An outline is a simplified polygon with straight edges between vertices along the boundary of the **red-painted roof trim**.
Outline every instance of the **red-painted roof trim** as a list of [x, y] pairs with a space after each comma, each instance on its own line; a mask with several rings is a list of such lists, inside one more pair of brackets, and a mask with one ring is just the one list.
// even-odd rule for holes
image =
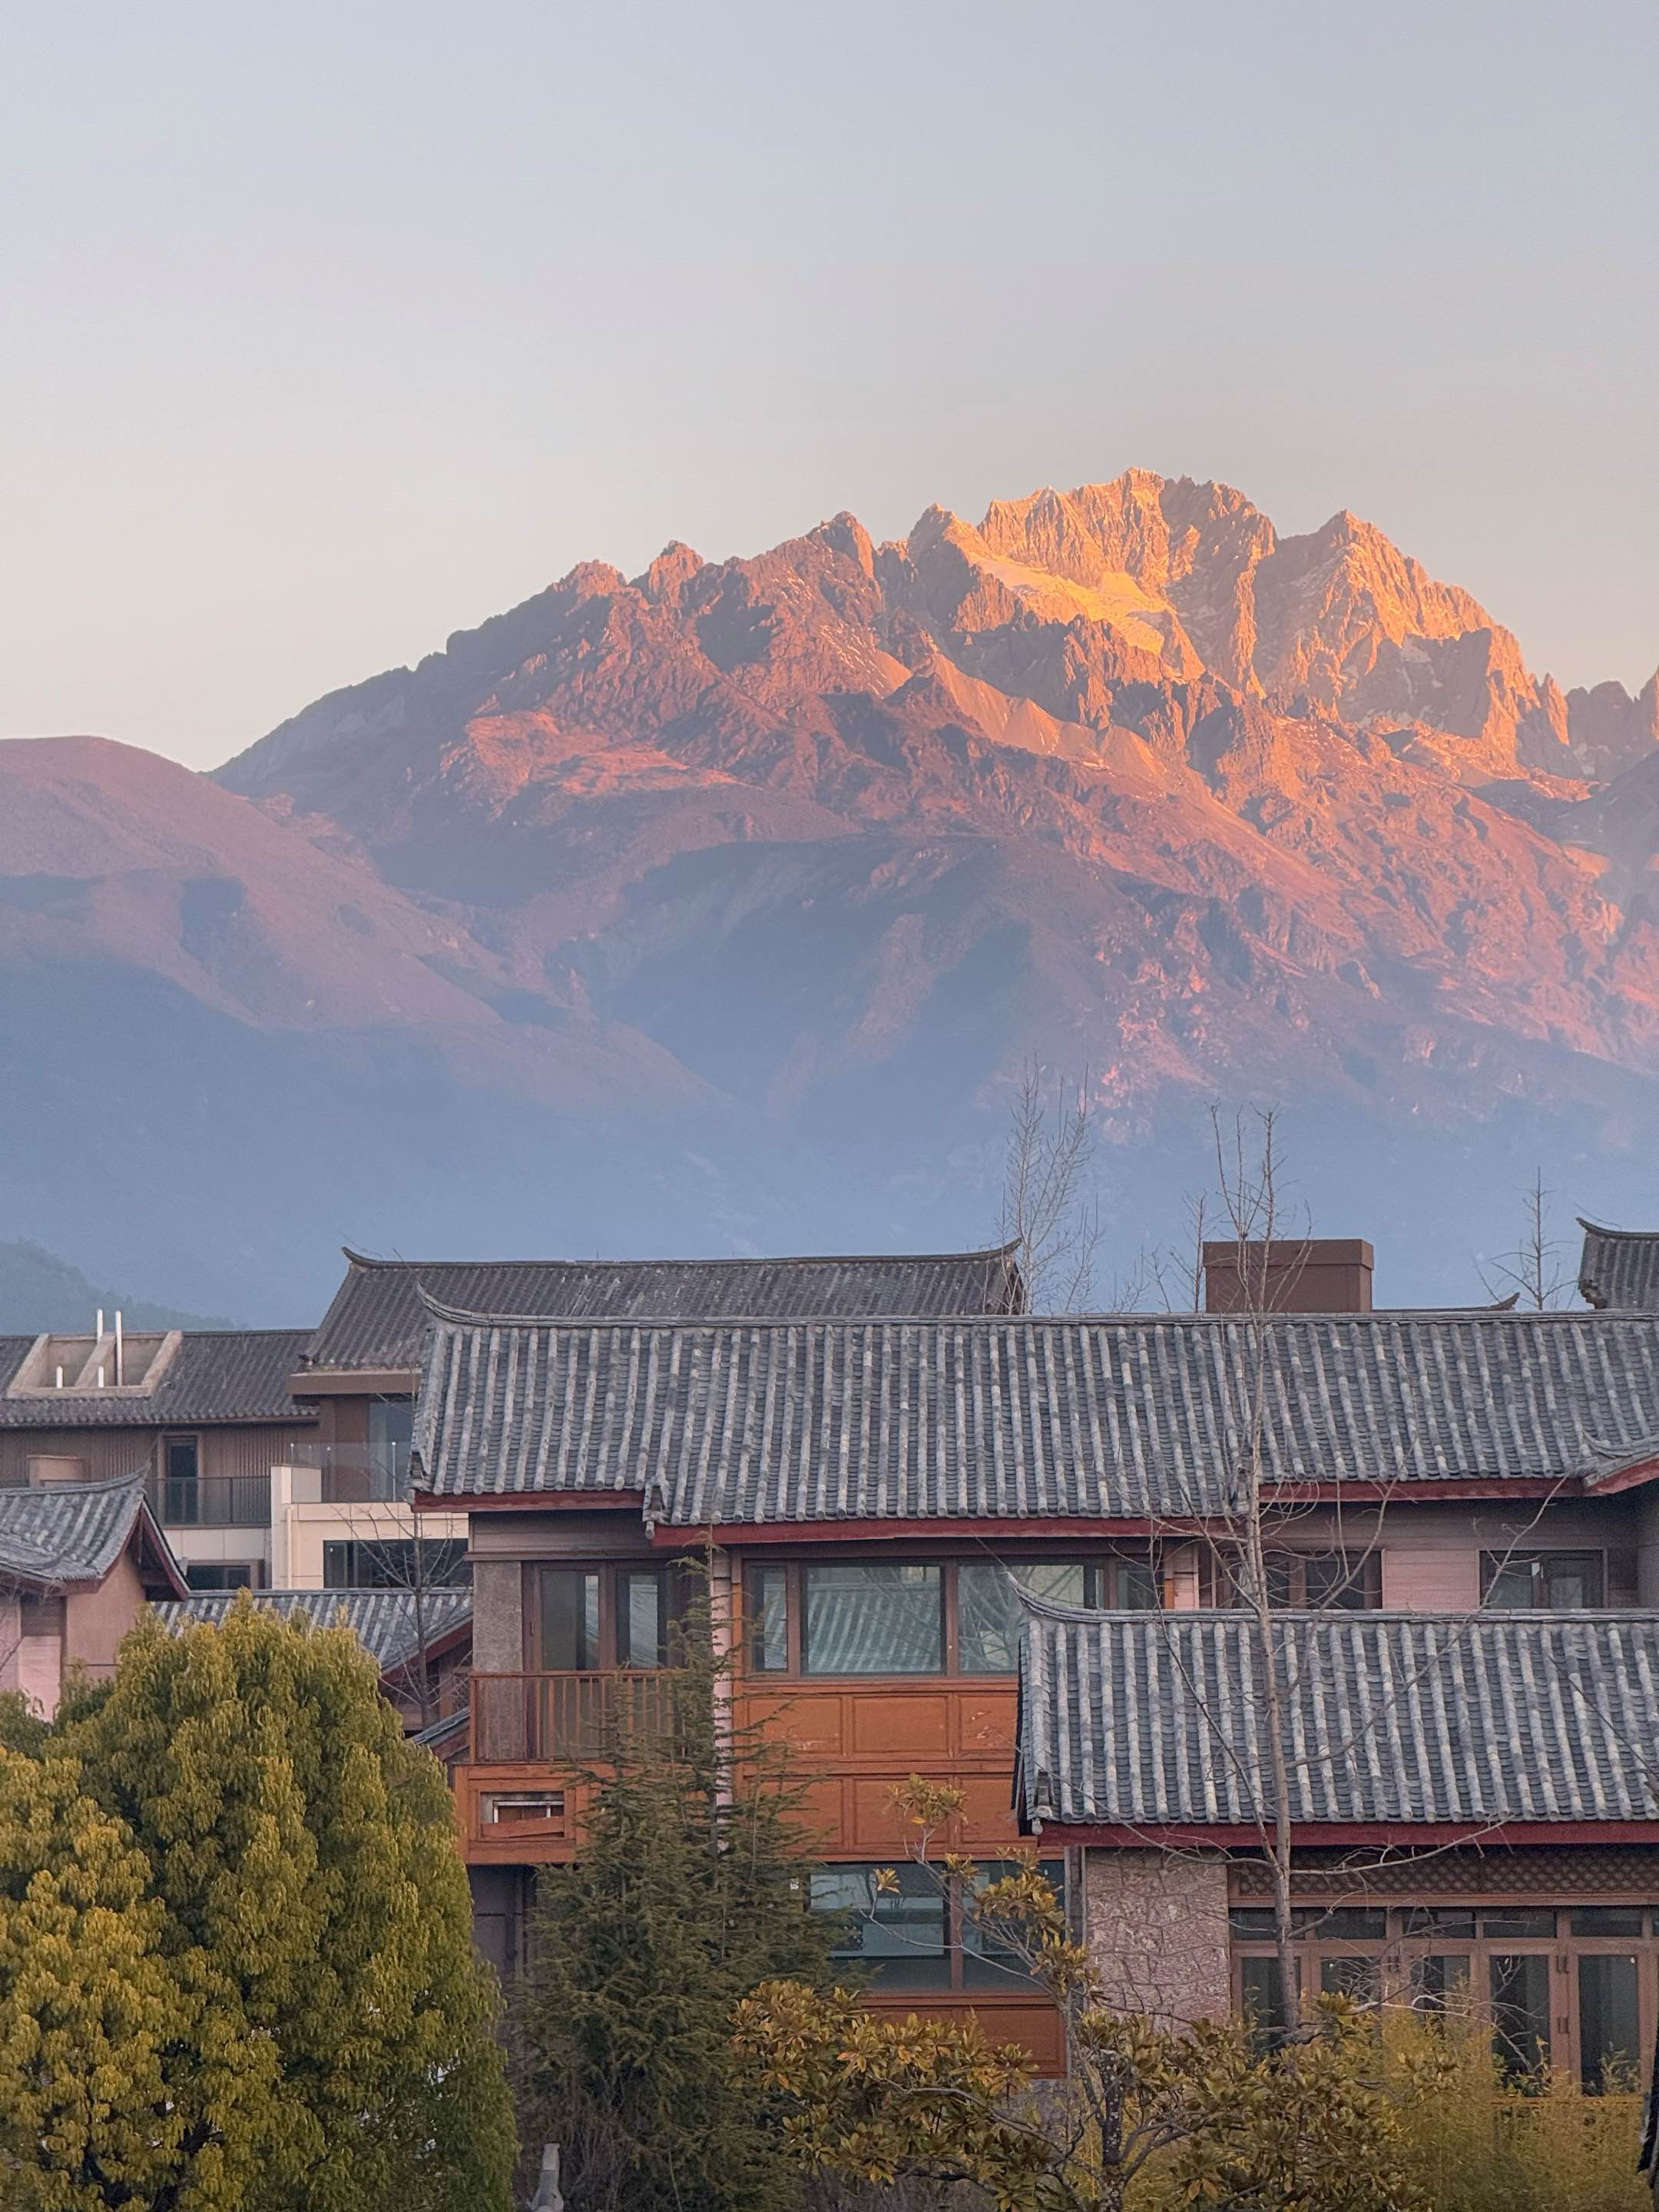
[[885, 1540], [911, 1545], [931, 1540], [1015, 1540], [1038, 1542], [1056, 1538], [1092, 1540], [1121, 1536], [1147, 1536], [1170, 1528], [1170, 1523], [1145, 1519], [1033, 1516], [1029, 1516], [939, 1518], [920, 1516], [900, 1520], [890, 1516], [799, 1522], [720, 1524], [710, 1529], [658, 1524], [653, 1532], [653, 1542], [664, 1547], [708, 1544], [736, 1548], [781, 1544]]
[[1648, 1483], [1659, 1477], [1659, 1459], [1648, 1459], [1620, 1470], [1604, 1479], [1595, 1480], [1589, 1485], [1588, 1494], [1597, 1497], [1612, 1494]]

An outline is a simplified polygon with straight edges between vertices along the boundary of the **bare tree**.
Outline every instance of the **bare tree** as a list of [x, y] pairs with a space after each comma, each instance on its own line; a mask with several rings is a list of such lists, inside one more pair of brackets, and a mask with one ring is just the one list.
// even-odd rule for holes
[[1086, 1311], [1094, 1303], [1095, 1272], [1102, 1232], [1097, 1203], [1089, 1188], [1096, 1139], [1087, 1070], [1074, 1085], [1059, 1075], [1048, 1083], [1035, 1059], [1024, 1066], [1011, 1114], [1000, 1221], [1001, 1240], [1015, 1244], [1030, 1307], [1034, 1311]]
[[1545, 1310], [1565, 1305], [1573, 1281], [1563, 1257], [1565, 1247], [1551, 1234], [1549, 1207], [1552, 1194], [1543, 1184], [1540, 1166], [1523, 1195], [1523, 1226], [1516, 1246], [1480, 1267], [1482, 1282], [1493, 1303], [1519, 1304], [1528, 1310]]

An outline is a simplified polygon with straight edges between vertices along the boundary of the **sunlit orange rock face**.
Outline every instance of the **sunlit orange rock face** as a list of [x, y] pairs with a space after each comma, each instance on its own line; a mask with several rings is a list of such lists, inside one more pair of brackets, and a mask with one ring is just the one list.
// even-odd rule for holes
[[1606, 1101], [1598, 1072], [1659, 1073], [1659, 949], [1650, 899], [1659, 824], [1659, 708], [1612, 684], [1564, 695], [1467, 592], [1434, 580], [1373, 526], [1345, 512], [1309, 535], [1285, 538], [1237, 491], [1133, 471], [1113, 482], [994, 504], [977, 526], [932, 508], [902, 542], [879, 546], [847, 514], [752, 559], [710, 563], [674, 544], [637, 578], [592, 562], [425, 661], [320, 701], [228, 766], [222, 779], [329, 846], [363, 853], [394, 886], [462, 912], [517, 988], [641, 1032], [702, 1082], [784, 1121], [863, 1069], [981, 1093], [1029, 1050], [1092, 1069], [1119, 1133], [1146, 1129], [1170, 1098], [1300, 1092], [1378, 1114], [1477, 1118], [1501, 1097]]

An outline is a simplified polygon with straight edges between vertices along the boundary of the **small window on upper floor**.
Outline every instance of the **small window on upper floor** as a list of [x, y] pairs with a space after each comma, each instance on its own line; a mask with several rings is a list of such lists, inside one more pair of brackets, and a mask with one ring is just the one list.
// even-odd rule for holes
[[1605, 1561], [1601, 1553], [1543, 1550], [1482, 1553], [1481, 1568], [1483, 1603], [1494, 1608], [1574, 1611], [1601, 1608], [1605, 1603]]
[[186, 1585], [195, 1592], [222, 1592], [263, 1587], [264, 1571], [263, 1562], [194, 1562], [185, 1565]]
[[[1379, 1609], [1382, 1604], [1382, 1553], [1374, 1547], [1363, 1552], [1338, 1550], [1279, 1551], [1267, 1555], [1268, 1600], [1276, 1609]], [[1234, 1564], [1218, 1556], [1214, 1567], [1214, 1602], [1222, 1607], [1243, 1604]]]

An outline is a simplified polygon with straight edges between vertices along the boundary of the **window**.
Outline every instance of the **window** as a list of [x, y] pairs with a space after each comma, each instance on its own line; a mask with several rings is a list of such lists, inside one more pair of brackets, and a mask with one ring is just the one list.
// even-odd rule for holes
[[969, 1561], [956, 1566], [958, 1668], [963, 1674], [1012, 1674], [1017, 1670], [1018, 1642], [1024, 1616], [1016, 1583], [1039, 1598], [1076, 1607], [1122, 1610], [1153, 1610], [1158, 1603], [1158, 1579], [1151, 1559], [1113, 1559], [1097, 1562]]
[[369, 1407], [369, 1460], [374, 1497], [391, 1499], [405, 1494], [412, 1438], [413, 1401], [409, 1399], [381, 1399], [372, 1401]]
[[909, 1674], [942, 1672], [944, 1656], [941, 1569], [934, 1564], [882, 1562], [806, 1566], [805, 1572], [804, 1668], [809, 1674]]
[[1511, 2081], [1535, 2078], [1541, 2074], [1550, 2052], [1550, 1957], [1546, 1954], [1498, 1953], [1489, 1959], [1489, 1975], [1494, 2045], [1502, 2070]]
[[[1382, 1603], [1381, 1553], [1372, 1548], [1363, 1553], [1336, 1551], [1280, 1552], [1269, 1554], [1267, 1560], [1267, 1595], [1273, 1607], [1358, 1610], [1379, 1609]], [[1239, 1587], [1237, 1563], [1224, 1555], [1217, 1559], [1214, 1570], [1214, 1603], [1235, 1607], [1243, 1601]]]
[[[902, 1861], [890, 1868], [894, 1887], [878, 1887], [878, 1866], [833, 1865], [816, 1869], [810, 1878], [812, 1909], [847, 1915], [846, 1929], [833, 1954], [839, 1963], [864, 1967], [868, 1984], [876, 1990], [1014, 1990], [1030, 1985], [1024, 1962], [998, 1938], [994, 1927], [981, 1927], [973, 1913], [972, 1899], [1005, 1873], [1001, 1863], [976, 1866], [970, 1881]], [[1040, 1861], [1040, 1870], [1064, 1900], [1064, 1861]]]
[[811, 1899], [813, 1909], [848, 1914], [847, 1926], [832, 1955], [839, 1962], [865, 1966], [872, 1987], [937, 1989], [950, 1987], [945, 1893], [933, 1876], [920, 1866], [900, 1864], [891, 1869], [896, 1888], [887, 1893], [877, 1887], [878, 1869], [872, 1866], [836, 1866], [816, 1869], [811, 1875]]
[[185, 1570], [187, 1586], [195, 1592], [224, 1591], [264, 1587], [264, 1563], [245, 1561], [228, 1563], [194, 1562], [187, 1564]]
[[1091, 1587], [1094, 1571], [1083, 1562], [1039, 1564], [1023, 1562], [1007, 1570], [994, 1559], [963, 1563], [957, 1568], [959, 1668], [963, 1674], [1011, 1674], [1015, 1671], [1024, 1611], [1015, 1588], [1015, 1578], [1036, 1595], [1069, 1606], [1084, 1607], [1096, 1602]]
[[1580, 2079], [1584, 2088], [1594, 2093], [1610, 2087], [1634, 2087], [1640, 2045], [1638, 1960], [1633, 1954], [1583, 1954], [1577, 1959]]
[[689, 1577], [683, 1569], [618, 1569], [617, 1576], [617, 1641], [618, 1665], [627, 1668], [648, 1669], [666, 1666], [678, 1656], [676, 1647], [684, 1629], [690, 1594]]
[[758, 1672], [785, 1672], [789, 1668], [787, 1589], [788, 1570], [783, 1566], [768, 1565], [750, 1570], [747, 1583], [747, 1612], [750, 1668]]
[[163, 1493], [161, 1518], [166, 1525], [192, 1525], [199, 1518], [199, 1440], [194, 1436], [173, 1436], [164, 1438], [162, 1445]]
[[[981, 1924], [970, 1902], [1012, 1869], [1000, 1862], [976, 1867], [970, 1888], [964, 1888], [962, 1898], [962, 1985], [970, 1989], [1011, 1989], [1034, 1986], [1034, 1979], [1024, 1960], [998, 1934], [994, 1917]], [[1060, 1899], [1065, 1898], [1064, 1861], [1039, 1861], [1039, 1869]]]
[[1093, 1609], [1146, 1610], [1161, 1602], [1161, 1582], [1155, 1560], [1146, 1553], [1068, 1560], [980, 1558], [963, 1561], [757, 1563], [748, 1568], [744, 1595], [748, 1665], [757, 1674], [1011, 1675], [1016, 1672], [1024, 1611], [1019, 1589], [1055, 1603]]
[[419, 1558], [415, 1539], [327, 1540], [324, 1545], [324, 1586], [330, 1589], [411, 1589], [420, 1584], [432, 1589], [460, 1586], [470, 1580], [463, 1539], [421, 1540]]
[[1572, 1611], [1600, 1608], [1604, 1603], [1604, 1560], [1600, 1553], [1539, 1551], [1481, 1555], [1483, 1602], [1493, 1607]]
[[1254, 2041], [1262, 2044], [1275, 2043], [1285, 2029], [1283, 1977], [1279, 1958], [1276, 1955], [1244, 1956], [1239, 1962], [1241, 2007], [1244, 2021]]
[[1470, 1982], [1470, 1960], [1468, 1954], [1425, 1954], [1413, 1961], [1411, 1980], [1413, 2001], [1425, 2012], [1445, 2012], [1466, 2001]]
[[537, 1569], [538, 1666], [544, 1672], [588, 1671], [599, 1668], [600, 1578], [598, 1570], [560, 1567]]

